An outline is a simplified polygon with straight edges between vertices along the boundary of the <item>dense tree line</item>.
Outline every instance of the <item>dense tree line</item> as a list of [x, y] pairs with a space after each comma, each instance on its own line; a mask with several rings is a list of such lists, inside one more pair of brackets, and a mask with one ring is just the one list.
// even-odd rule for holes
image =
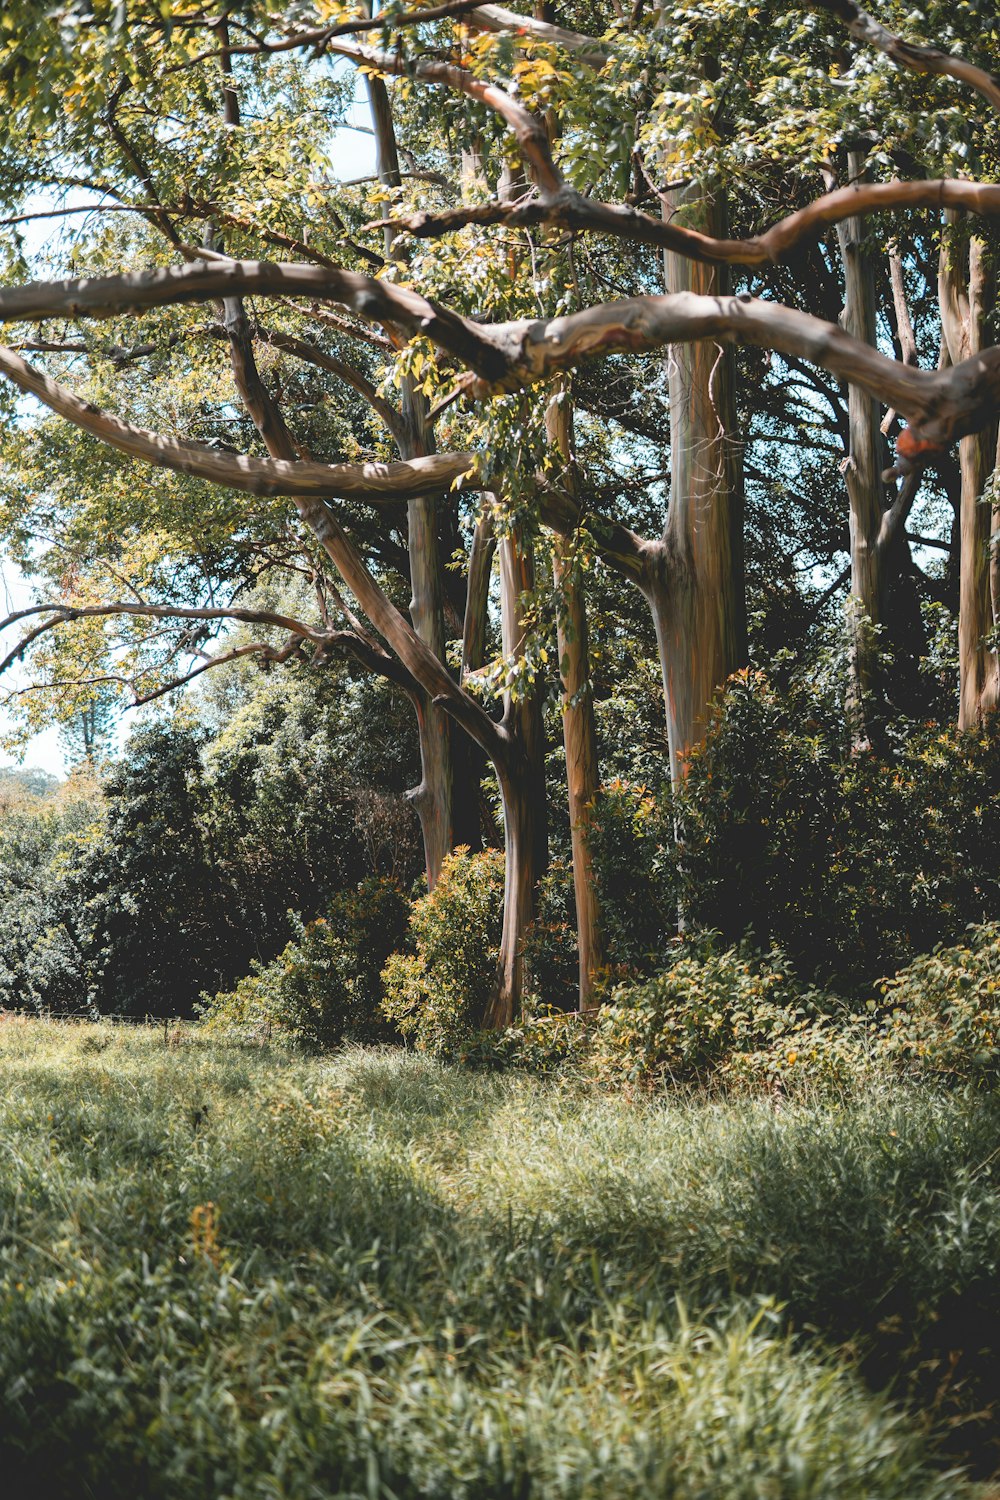
[[[6, 781], [0, 827], [0, 929], [3, 952], [0, 1007], [46, 1012], [168, 1016], [191, 1014], [200, 998], [236, 981], [254, 960], [270, 960], [292, 936], [299, 918], [316, 918], [340, 892], [373, 875], [406, 887], [416, 874], [418, 839], [400, 789], [412, 770], [414, 747], [391, 702], [340, 675], [316, 685], [265, 680], [242, 688], [240, 708], [220, 727], [217, 704], [202, 704], [202, 718], [160, 719], [134, 731], [121, 754], [97, 775], [84, 764], [61, 786]], [[366, 738], [356, 741], [357, 713], [365, 714]]]

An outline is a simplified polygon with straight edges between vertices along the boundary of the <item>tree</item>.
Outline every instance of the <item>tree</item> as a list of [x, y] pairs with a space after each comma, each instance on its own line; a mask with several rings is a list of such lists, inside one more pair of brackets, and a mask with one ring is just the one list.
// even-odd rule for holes
[[[437, 422], [459, 396], [474, 404], [539, 385], [595, 358], [670, 350], [673, 370], [691, 358], [686, 399], [674, 381], [672, 463], [676, 482], [663, 537], [650, 543], [622, 523], [587, 516], [566, 486], [540, 486], [541, 519], [564, 535], [586, 523], [603, 555], [648, 593], [656, 615], [668, 701], [676, 683], [672, 764], [702, 735], [707, 701], [741, 653], [733, 482], [727, 476], [702, 516], [700, 490], [683, 477], [690, 455], [721, 431], [723, 469], [732, 457], [715, 390], [729, 345], [756, 347], [814, 365], [906, 418], [893, 477], [911, 478], [953, 442], [989, 428], [1000, 405], [1000, 350], [988, 348], [934, 373], [886, 357], [869, 342], [808, 313], [742, 292], [728, 295], [707, 270], [702, 288], [550, 308], [533, 286], [510, 288], [515, 317], [478, 317], [476, 278], [459, 283], [455, 248], [489, 243], [536, 228], [672, 257], [679, 287], [691, 267], [764, 266], [850, 219], [917, 208], [997, 212], [1000, 189], [959, 178], [870, 181], [824, 193], [762, 234], [727, 240], [706, 213], [726, 158], [713, 137], [733, 77], [743, 79], [741, 43], [726, 31], [740, 9], [723, 0], [668, 33], [657, 15], [613, 24], [601, 39], [489, 6], [445, 5], [399, 16], [301, 25], [251, 4], [219, 21], [199, 15], [172, 27], [156, 6], [134, 8], [125, 25], [74, 7], [95, 77], [84, 100], [72, 45], [45, 55], [30, 7], [14, 6], [0, 63], [14, 123], [3, 175], [8, 182], [79, 181], [120, 194], [114, 208], [136, 212], [167, 241], [177, 263], [149, 271], [7, 287], [0, 292], [0, 316], [25, 330], [65, 318], [114, 317], [125, 331], [137, 313], [192, 304], [217, 307], [215, 322], [199, 331], [226, 346], [242, 410], [236, 435], [260, 440], [267, 458], [147, 430], [80, 397], [11, 348], [0, 352], [0, 372], [67, 422], [127, 455], [239, 493], [293, 498], [297, 544], [326, 579], [331, 562], [355, 600], [338, 603], [342, 628], [235, 605], [56, 602], [13, 648], [17, 657], [61, 623], [105, 616], [208, 622], [239, 618], [285, 636], [252, 644], [271, 659], [342, 649], [393, 680], [418, 703], [446, 713], [495, 765], [504, 803], [508, 870], [504, 946], [493, 1022], [508, 1020], [517, 1002], [521, 943], [542, 845], [530, 706], [509, 695], [499, 722], [457, 682], [443, 659], [433, 559], [422, 541], [409, 551], [413, 610], [408, 619], [362, 552], [362, 536], [376, 557], [405, 501], [426, 533], [429, 510], [420, 498], [455, 485], [502, 490], [511, 449], [422, 452], [391, 463], [318, 462], [281, 385], [260, 368], [269, 333], [247, 313], [246, 298], [292, 299], [291, 327], [277, 330], [286, 351], [301, 357], [328, 318], [362, 340], [387, 337], [401, 350], [397, 373], [409, 400], [425, 366]], [[375, 225], [348, 224], [336, 209], [324, 220], [325, 250], [290, 228], [324, 201], [311, 180], [316, 141], [268, 143], [264, 124], [239, 125], [230, 100], [241, 87], [266, 107], [280, 87], [312, 96], [317, 85], [308, 65], [279, 85], [281, 58], [307, 53], [342, 58], [398, 84], [399, 101], [416, 112], [424, 89], [446, 89], [465, 109], [461, 127], [469, 147], [500, 122], [513, 146], [492, 198], [426, 210], [402, 202]], [[847, 0], [820, 0], [802, 10], [813, 22], [781, 52], [771, 93], [821, 75], [827, 111], [843, 49], [822, 16], [829, 13], [893, 69], [970, 85], [996, 108], [1000, 86], [966, 58], [899, 39]], [[625, 191], [654, 163], [681, 173], [680, 192], [697, 180], [702, 228], [597, 195]], [[521, 648], [515, 586], [527, 580], [526, 534], [512, 529], [502, 543], [508, 647]], [[68, 129], [48, 163], [38, 163], [37, 128], [59, 92], [70, 104]], [[431, 241], [428, 252], [385, 262], [363, 239], [377, 230]], [[182, 158], [163, 145], [162, 112], [186, 106], [192, 153]], [[295, 259], [278, 264], [229, 258], [242, 246], [278, 245]], [[746, 145], [794, 136], [780, 110]], [[81, 348], [44, 332], [34, 342], [58, 362]], [[229, 133], [200, 101], [216, 97], [221, 60]], [[383, 524], [357, 528], [348, 519], [356, 503], [373, 508]], [[446, 421], [459, 439], [476, 426], [454, 412]], [[141, 347], [132, 339], [105, 349], [110, 362]], [[643, 103], [644, 139], [632, 134], [633, 100]], [[401, 195], [391, 162], [383, 161], [384, 190]], [[816, 139], [797, 118], [796, 128], [812, 162]], [[348, 38], [381, 31], [382, 47]], [[344, 267], [327, 253], [330, 247], [365, 270]], [[904, 510], [905, 482], [886, 515]], [[555, 112], [567, 125], [549, 130], [543, 116]], [[695, 55], [685, 64], [681, 44], [694, 37]], [[214, 248], [223, 225], [231, 255]], [[418, 562], [430, 581], [413, 587]], [[669, 87], [679, 67], [684, 88]]]

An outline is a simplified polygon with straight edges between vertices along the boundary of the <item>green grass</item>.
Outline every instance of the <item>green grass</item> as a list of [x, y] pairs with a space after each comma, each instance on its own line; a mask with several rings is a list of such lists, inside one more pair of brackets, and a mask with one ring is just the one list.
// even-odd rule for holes
[[1000, 1105], [991, 1098], [884, 1089], [849, 1103], [668, 1103], [640, 1107], [519, 1076], [461, 1073], [410, 1055], [359, 1051], [317, 1061], [183, 1033], [168, 1047], [160, 1031], [51, 1025], [0, 1020], [0, 1472], [18, 1495], [119, 1497], [441, 1497], [545, 1497], [918, 1500], [980, 1493], [948, 1467], [968, 1459], [982, 1475], [994, 1468], [1000, 1333], [995, 1283], [1000, 1242]]

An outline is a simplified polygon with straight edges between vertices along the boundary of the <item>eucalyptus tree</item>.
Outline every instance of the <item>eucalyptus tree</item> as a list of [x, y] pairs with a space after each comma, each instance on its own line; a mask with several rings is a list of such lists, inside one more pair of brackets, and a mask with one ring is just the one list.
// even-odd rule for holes
[[[731, 436], [717, 396], [728, 347], [739, 343], [811, 363], [905, 418], [892, 477], [908, 479], [955, 441], [989, 428], [1000, 405], [1000, 349], [977, 350], [938, 372], [916, 369], [820, 317], [704, 279], [693, 288], [614, 299], [594, 294], [549, 302], [544, 276], [499, 288], [496, 267], [537, 254], [533, 231], [607, 240], [711, 268], [764, 266], [849, 220], [919, 208], [996, 214], [1000, 189], [961, 178], [869, 181], [832, 188], [762, 233], [729, 240], [703, 211], [726, 177], [731, 194], [756, 190], [759, 155], [780, 159], [783, 142], [818, 170], [821, 127], [837, 119], [840, 97], [862, 110], [900, 67], [917, 76], [933, 113], [940, 90], [969, 85], [996, 109], [1000, 84], [969, 60], [897, 38], [847, 0], [807, 2], [767, 49], [763, 28], [779, 17], [718, 0], [684, 4], [668, 26], [661, 12], [616, 16], [599, 38], [497, 7], [451, 3], [374, 18], [332, 19], [322, 4], [276, 13], [257, 3], [175, 15], [154, 4], [110, 11], [76, 0], [62, 11], [60, 32], [23, 2], [5, 9], [0, 68], [12, 123], [3, 174], [8, 184], [83, 183], [156, 229], [171, 262], [149, 270], [19, 286], [16, 265], [0, 295], [0, 313], [50, 366], [35, 368], [13, 347], [0, 352], [0, 372], [71, 425], [113, 449], [234, 494], [292, 497], [297, 547], [322, 565], [324, 602], [336, 595], [337, 629], [327, 607], [317, 623], [236, 605], [55, 601], [10, 653], [20, 656], [64, 621], [114, 616], [207, 622], [236, 615], [282, 636], [253, 644], [263, 655], [344, 648], [448, 715], [493, 761], [503, 793], [508, 864], [502, 972], [490, 1020], [507, 1021], [518, 998], [520, 947], [540, 845], [525, 700], [511, 692], [499, 722], [455, 678], [430, 635], [400, 609], [344, 524], [350, 507], [363, 504], [382, 520], [367, 536], [391, 534], [401, 504], [460, 486], [494, 493], [512, 487], [511, 455], [532, 453], [518, 437], [533, 390], [594, 359], [667, 352], [669, 368], [698, 370], [673, 390], [674, 426], [696, 435], [673, 443], [674, 492], [662, 535], [648, 541], [617, 520], [588, 514], [570, 485], [531, 481], [544, 522], [565, 535], [585, 527], [601, 553], [642, 589], [653, 607], [667, 692], [673, 769], [701, 732], [706, 706], [738, 638], [732, 483], [710, 459], [707, 510], [690, 475], [709, 440], [727, 461]], [[136, 314], [207, 304], [239, 398], [216, 410], [267, 452], [266, 458], [143, 427], [68, 387], [67, 357], [91, 349], [67, 349], [62, 324], [112, 317], [119, 337], [104, 353], [136, 349]], [[383, 182], [390, 208], [366, 226], [323, 175], [323, 148], [309, 132], [317, 96], [341, 75], [322, 68], [333, 57], [389, 80], [402, 103], [445, 97], [460, 144], [484, 138], [503, 165], [483, 201], [464, 201], [439, 169], [418, 164], [408, 181]], [[451, 449], [389, 461], [316, 443], [261, 353], [279, 347], [364, 392], [374, 410], [382, 395], [346, 361], [310, 343], [332, 324], [339, 336], [392, 343], [399, 382], [419, 381]], [[526, 641], [514, 564], [527, 554], [509, 527], [506, 646], [517, 655]], [[223, 97], [247, 90], [265, 102], [252, 129], [217, 110], [221, 62]], [[273, 124], [274, 80], [300, 105], [295, 144]], [[421, 253], [384, 257], [385, 231], [430, 243]], [[700, 222], [664, 217], [678, 194], [700, 204]], [[276, 342], [245, 303], [266, 298], [279, 325]], [[41, 166], [37, 131], [56, 119], [64, 128]], [[879, 527], [904, 513], [913, 482], [894, 493]], [[277, 263], [235, 258], [263, 243], [289, 257]], [[763, 50], [772, 69], [764, 81], [744, 61]], [[354, 604], [325, 578], [332, 562]], [[687, 402], [703, 411], [697, 429], [686, 420]], [[844, 25], [861, 47], [846, 55]], [[733, 107], [753, 93], [756, 113]], [[658, 212], [644, 210], [645, 183]]]

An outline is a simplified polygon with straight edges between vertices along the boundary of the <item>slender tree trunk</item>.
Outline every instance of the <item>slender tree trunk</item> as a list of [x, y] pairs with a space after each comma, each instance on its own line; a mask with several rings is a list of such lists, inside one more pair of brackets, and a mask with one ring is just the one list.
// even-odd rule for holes
[[[984, 490], [999, 461], [996, 423], [982, 431], [964, 438], [959, 443], [960, 486], [959, 667], [959, 728], [970, 729], [996, 710], [1000, 701], [1000, 682], [997, 653], [989, 643], [997, 623], [996, 604], [1000, 589], [1000, 565], [991, 536], [997, 524], [997, 507], [984, 503]], [[965, 267], [955, 239], [946, 233], [942, 243], [939, 271], [939, 303], [948, 356], [952, 365], [981, 351], [985, 321], [994, 302], [994, 285], [983, 241], [975, 234], [969, 241]], [[957, 224], [957, 215], [947, 214], [949, 225]]]
[[[519, 1006], [523, 987], [523, 949], [526, 932], [535, 914], [536, 886], [547, 865], [548, 847], [544, 753], [544, 732], [539, 691], [534, 690], [514, 701], [509, 694], [505, 702], [504, 723], [510, 737], [505, 763], [497, 765], [504, 815], [505, 853], [505, 896], [497, 988], [483, 1017], [486, 1025], [497, 1030], [511, 1024]], [[501, 613], [504, 656], [515, 657], [522, 652], [525, 634], [521, 597], [534, 586], [533, 556], [516, 532], [500, 541]]]
[[[416, 705], [421, 767], [421, 783], [407, 794], [419, 817], [423, 839], [428, 890], [434, 889], [444, 858], [455, 845], [453, 725], [441, 708], [427, 697]], [[433, 496], [421, 496], [407, 503], [408, 549], [411, 588], [410, 617], [415, 631], [440, 661], [445, 662], [444, 592], [438, 532], [437, 503]], [[402, 183], [389, 97], [383, 79], [367, 74], [366, 79], [375, 136], [378, 176], [385, 187], [396, 187]], [[401, 428], [398, 438], [399, 455], [406, 460], [433, 453], [434, 439], [426, 399], [408, 376], [401, 385]], [[394, 232], [385, 229], [386, 256], [394, 257]]]
[[[882, 557], [878, 541], [887, 492], [881, 475], [885, 465], [885, 441], [880, 426], [880, 406], [871, 396], [852, 383], [848, 388], [848, 454], [843, 464], [849, 503], [851, 590], [849, 625], [849, 715], [853, 748], [859, 751], [872, 745], [878, 717], [876, 675], [877, 654], [872, 629], [881, 622], [883, 603]], [[863, 248], [864, 224], [861, 219], [847, 219], [837, 230], [845, 287], [844, 309], [840, 323], [848, 333], [874, 347], [877, 336], [874, 268]], [[848, 158], [851, 177], [856, 180], [863, 169], [863, 158], [853, 153]]]
[[[553, 539], [554, 579], [559, 596], [557, 634], [562, 690], [562, 714], [579, 959], [578, 1007], [581, 1012], [593, 1009], [595, 976], [604, 961], [600, 915], [591, 844], [591, 822], [600, 780], [589, 657], [588, 634], [585, 599], [571, 541], [557, 533]], [[563, 460], [562, 484], [575, 491], [573, 415], [569, 382], [561, 380], [556, 387], [546, 413], [548, 438]]]
[[[742, 562], [742, 455], [736, 427], [732, 356], [729, 348], [707, 340], [671, 347], [668, 354], [671, 460], [670, 504], [662, 539], [647, 548], [642, 586], [654, 618], [663, 677], [672, 781], [686, 775], [686, 754], [704, 740], [710, 707], [729, 675], [746, 661], [746, 628]], [[726, 268], [699, 263], [668, 251], [664, 254], [665, 290], [719, 296], [729, 291]], [[663, 211], [683, 213], [685, 222], [715, 235], [725, 231], [720, 207], [699, 201], [697, 185], [676, 194]]]

